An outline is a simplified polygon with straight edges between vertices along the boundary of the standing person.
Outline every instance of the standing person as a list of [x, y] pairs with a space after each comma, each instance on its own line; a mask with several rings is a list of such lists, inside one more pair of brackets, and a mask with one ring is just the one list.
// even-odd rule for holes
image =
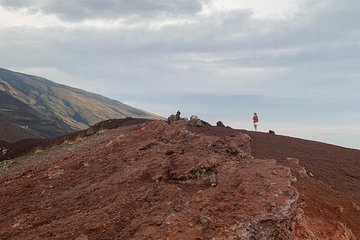
[[253, 122], [254, 126], [256, 132], [257, 130], [259, 120], [259, 118], [257, 114], [258, 113], [254, 113], [253, 120]]

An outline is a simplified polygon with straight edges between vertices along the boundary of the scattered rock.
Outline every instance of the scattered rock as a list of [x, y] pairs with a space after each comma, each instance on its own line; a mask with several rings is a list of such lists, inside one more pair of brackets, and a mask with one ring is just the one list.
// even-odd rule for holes
[[274, 135], [275, 135], [275, 131], [271, 130], [269, 130], [269, 134]]
[[212, 187], [216, 187], [217, 185], [216, 173], [212, 171], [211, 170], [208, 174], [208, 176], [210, 183]]
[[360, 211], [360, 208], [356, 203], [352, 202], [353, 207], [356, 211]]
[[56, 166], [49, 168], [46, 173], [46, 176], [50, 179], [56, 178], [65, 173], [65, 170], [63, 169], [59, 166]]
[[89, 240], [88, 236], [84, 234], [82, 234], [78, 236], [75, 240]]
[[287, 157], [287, 161], [293, 172], [296, 173], [297, 176], [304, 177], [308, 177], [308, 174], [306, 169], [300, 165], [300, 160], [296, 158], [293, 158]]
[[173, 114], [169, 116], [168, 119], [168, 123], [169, 123], [173, 122], [177, 120], [176, 117], [176, 116], [177, 115]]
[[203, 127], [204, 125], [201, 120], [202, 119], [199, 119], [196, 115], [192, 115], [190, 118], [189, 122], [188, 124], [190, 125], [199, 127]]
[[0, 148], [1, 155], [5, 155], [7, 153], [7, 149], [5, 148]]
[[163, 217], [159, 216], [155, 216], [153, 219], [154, 224], [158, 226], [162, 225], [164, 221]]
[[86, 135], [86, 136], [90, 136], [95, 134], [96, 132], [94, 128], [91, 127], [87, 130]]
[[181, 114], [180, 111], [176, 111], [178, 112], [175, 114], [170, 115], [167, 120], [168, 120], [168, 124], [169, 123], [175, 122], [180, 120], [184, 120], [185, 119], [181, 118]]
[[210, 219], [207, 217], [202, 215], [202, 216], [199, 217], [199, 221], [201, 224], [202, 225], [206, 228], [208, 228], [210, 224]]
[[221, 122], [223, 121], [218, 121], [216, 125], [219, 127], [225, 127], [225, 125]]
[[140, 148], [139, 151], [141, 151], [149, 149], [153, 146], [157, 145], [156, 144], [155, 142], [150, 142], [152, 143], [149, 143]]
[[171, 155], [175, 153], [175, 151], [171, 149], [169, 150], [167, 150], [165, 154], [166, 155]]
[[342, 214], [344, 212], [344, 208], [342, 206], [338, 206], [337, 208], [339, 213]]
[[211, 124], [203, 120], [201, 120], [201, 121], [204, 126], [211, 126]]
[[295, 158], [287, 157], [287, 161], [292, 164], [297, 164], [298, 166], [299, 162], [299, 159]]

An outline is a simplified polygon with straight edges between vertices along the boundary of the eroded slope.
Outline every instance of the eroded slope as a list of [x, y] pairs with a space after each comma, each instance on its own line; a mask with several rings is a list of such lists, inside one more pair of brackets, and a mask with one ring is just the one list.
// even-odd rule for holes
[[[108, 132], [96, 143], [85, 144], [68, 154], [56, 157], [50, 163], [13, 174], [1, 177], [0, 181], [2, 201], [0, 207], [1, 214], [0, 235], [2, 239], [179, 239], [319, 239], [319, 235], [335, 239], [355, 239], [350, 230], [340, 223], [335, 231], [329, 234], [328, 229], [321, 227], [315, 231], [311, 226], [315, 220], [304, 215], [300, 207], [299, 193], [292, 185], [296, 180], [289, 168], [278, 165], [275, 160], [256, 159], [251, 156], [250, 143], [251, 139], [248, 135], [236, 132], [224, 137], [192, 132], [186, 129], [184, 122], [178, 121], [170, 125], [162, 121], [154, 121], [131, 128], [120, 128]], [[320, 219], [318, 225], [326, 226], [327, 222]]]

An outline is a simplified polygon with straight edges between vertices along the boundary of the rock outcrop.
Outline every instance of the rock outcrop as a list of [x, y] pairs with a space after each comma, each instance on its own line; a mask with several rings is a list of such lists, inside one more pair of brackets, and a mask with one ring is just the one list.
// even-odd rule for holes
[[212, 125], [207, 122], [202, 120], [198, 117], [199, 116], [193, 115], [190, 118], [190, 119], [188, 123], [189, 125], [194, 126], [201, 127], [206, 126], [210, 126]]
[[218, 121], [216, 125], [219, 127], [225, 127], [225, 125], [221, 122], [223, 121]]
[[269, 134], [274, 135], [275, 135], [275, 131], [271, 130], [269, 130]]

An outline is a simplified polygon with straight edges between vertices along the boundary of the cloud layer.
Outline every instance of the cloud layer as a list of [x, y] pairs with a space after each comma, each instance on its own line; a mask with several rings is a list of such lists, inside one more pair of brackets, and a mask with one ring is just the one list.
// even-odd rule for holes
[[[333, 126], [342, 121], [348, 126], [354, 123], [359, 111], [360, 72], [359, 68], [360, 44], [360, 30], [357, 26], [360, 16], [357, 12], [360, 7], [360, 1], [351, 0], [344, 2], [332, 0], [279, 1], [271, 0], [264, 5], [263, 1], [245, 1], [243, 6], [238, 1], [222, 0], [192, 1], [188, 0], [166, 1], [131, 0], [127, 1], [94, 0], [82, 1], [0, 0], [0, 66], [44, 76], [57, 81], [107, 95], [165, 115], [178, 108], [186, 108], [185, 112], [196, 113], [200, 111], [202, 115], [215, 120], [214, 112], [231, 121], [247, 121], [248, 115], [254, 110], [264, 113], [269, 122], [283, 122], [317, 124]], [[244, 96], [256, 96], [256, 101]]]
[[51, 0], [44, 1], [38, 0], [1, 0], [0, 5], [13, 8], [31, 9], [33, 11], [39, 11], [45, 14], [53, 14], [59, 16], [61, 19], [73, 21], [87, 19], [115, 19], [121, 17], [137, 16], [148, 17], [163, 15], [167, 16], [178, 15], [189, 15], [201, 11], [201, 3], [194, 0], [174, 0], [170, 1], [166, 0], [158, 0], [156, 1], [148, 0], [79, 0], [75, 1], [71, 0], [61, 0], [63, 1]]

